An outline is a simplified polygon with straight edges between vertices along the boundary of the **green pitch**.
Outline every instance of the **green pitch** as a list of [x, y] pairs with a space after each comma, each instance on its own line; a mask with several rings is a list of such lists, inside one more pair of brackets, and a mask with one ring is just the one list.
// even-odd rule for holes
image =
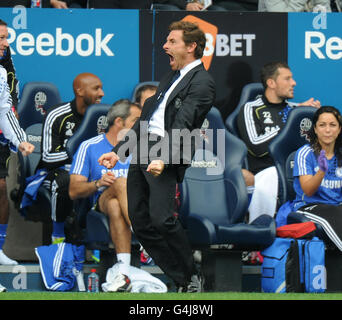
[[342, 300], [342, 293], [309, 294], [305, 293], [305, 294], [298, 293], [294, 294], [290, 293], [282, 294], [253, 293], [239, 292], [215, 293], [200, 293], [196, 294], [176, 293], [151, 294], [143, 293], [92, 293], [70, 292], [5, 292], [0, 294], [0, 300], [184, 300], [263, 300]]

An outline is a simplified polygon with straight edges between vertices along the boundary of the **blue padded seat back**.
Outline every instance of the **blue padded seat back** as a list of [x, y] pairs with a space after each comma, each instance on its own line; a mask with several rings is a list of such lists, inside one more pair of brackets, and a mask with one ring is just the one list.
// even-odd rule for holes
[[[182, 207], [181, 212], [185, 212], [186, 214], [195, 212], [203, 217], [210, 217], [214, 224], [222, 221], [220, 212], [223, 218], [228, 211], [228, 207], [226, 199], [226, 192], [224, 174], [217, 174], [213, 175], [207, 174], [207, 168], [201, 167], [191, 167], [187, 169], [181, 188], [181, 205]], [[213, 161], [218, 162], [217, 158], [212, 154], [206, 153], [206, 161]], [[200, 151], [194, 155], [193, 161], [202, 161], [202, 159], [199, 155]]]
[[72, 157], [75, 153], [82, 142], [95, 136], [102, 133], [106, 132], [108, 124], [107, 121], [107, 115], [109, 108], [110, 110], [111, 105], [107, 104], [95, 104], [88, 107], [85, 114], [81, 124], [77, 130], [72, 137], [68, 140], [66, 149], [69, 156]]
[[238, 104], [234, 110], [227, 118], [225, 124], [229, 131], [230, 132], [239, 137], [237, 123], [237, 118], [240, 110], [243, 105], [249, 101], [255, 100], [257, 96], [262, 95], [264, 91], [264, 89], [261, 83], [249, 83], [244, 86], [241, 92], [240, 99]]
[[31, 125], [25, 130], [27, 137], [27, 141], [33, 144], [35, 147], [34, 151], [29, 155], [25, 157], [24, 158], [20, 152], [18, 152], [18, 157], [22, 167], [21, 168], [21, 174], [24, 174], [26, 178], [27, 177], [33, 175], [40, 159], [41, 155], [41, 147], [42, 127], [42, 123], [38, 123]]
[[295, 107], [290, 113], [285, 126], [281, 132], [272, 140], [269, 146], [269, 152], [274, 161], [279, 177], [279, 189], [278, 194], [280, 205], [289, 200], [293, 199], [294, 193], [292, 184], [293, 180], [291, 166], [291, 162], [294, 158], [294, 153], [302, 146], [308, 143], [308, 132], [312, 125], [312, 119], [314, 114], [317, 109], [312, 107]]
[[[85, 114], [81, 124], [77, 130], [72, 137], [68, 140], [66, 148], [68, 154], [71, 158], [75, 154], [78, 148], [82, 142], [106, 131], [108, 126], [107, 117], [108, 110], [110, 109], [111, 105], [107, 104], [95, 104], [88, 107]], [[77, 217], [79, 225], [83, 228], [87, 227], [86, 226], [86, 220], [88, 215], [88, 211], [92, 208], [88, 197], [74, 201], [74, 208], [78, 215]]]
[[212, 107], [205, 120], [203, 125], [208, 129], [203, 131], [202, 136], [210, 136], [205, 133], [213, 128], [213, 139], [208, 140], [212, 145], [210, 149], [204, 151], [200, 149], [196, 151], [191, 167], [186, 170], [184, 181], [180, 186], [181, 194], [181, 205], [180, 212], [186, 225], [186, 218], [188, 214], [194, 213], [208, 219], [217, 225], [228, 225], [234, 223], [243, 221], [247, 208], [247, 193], [246, 188], [241, 171], [241, 165], [246, 156], [247, 151], [245, 145], [237, 138], [228, 132], [224, 125], [223, 121], [219, 112], [215, 107]]
[[46, 113], [49, 108], [62, 102], [61, 99], [58, 88], [52, 83], [48, 82], [29, 82], [24, 85], [20, 100], [18, 104], [17, 109], [19, 116], [19, 122], [22, 128], [25, 129], [32, 124], [38, 123], [42, 123]]
[[146, 82], [141, 82], [136, 85], [133, 91], [132, 98], [131, 97], [132, 102], [136, 102], [136, 96], [137, 92], [142, 86], [147, 85], [155, 85], [157, 87], [159, 86], [159, 82], [157, 81], [144, 81]]
[[21, 197], [23, 193], [26, 186], [26, 178], [34, 175], [37, 166], [41, 156], [41, 141], [42, 127], [42, 123], [38, 123], [31, 125], [25, 130], [27, 137], [27, 141], [33, 144], [35, 147], [34, 151], [28, 156], [23, 156], [20, 151], [18, 154], [19, 170], [17, 178], [18, 179], [19, 189], [15, 189], [17, 193], [15, 197], [14, 201], [18, 203], [21, 202]]
[[294, 151], [290, 153], [286, 160], [285, 165], [285, 177], [287, 194], [287, 198], [290, 199], [294, 199], [296, 196], [296, 194], [293, 187], [293, 183], [294, 179], [293, 175], [294, 161], [296, 151]]

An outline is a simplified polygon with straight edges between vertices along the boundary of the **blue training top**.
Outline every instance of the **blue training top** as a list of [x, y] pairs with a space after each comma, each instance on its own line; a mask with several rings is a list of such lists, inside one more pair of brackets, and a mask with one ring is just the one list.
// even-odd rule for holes
[[315, 175], [319, 168], [316, 155], [310, 145], [307, 144], [296, 151], [293, 173], [294, 179], [294, 189], [296, 193], [296, 198], [293, 204], [295, 210], [308, 203], [318, 202], [319, 203], [332, 204], [336, 205], [342, 203], [342, 167], [337, 166], [338, 162], [335, 154], [332, 159], [328, 160], [328, 169], [316, 193], [310, 197], [305, 195], [300, 185], [299, 176], [306, 175]]
[[[101, 178], [104, 173], [111, 171], [115, 177], [127, 177], [129, 167], [131, 159], [131, 155], [125, 162], [118, 161], [114, 168], [108, 169], [98, 163], [98, 159], [105, 153], [111, 152], [114, 146], [109, 142], [104, 134], [94, 137], [83, 142], [79, 147], [73, 159], [69, 174], [78, 174], [86, 177], [89, 182], [97, 180]], [[100, 188], [93, 196], [93, 204], [95, 204], [98, 198], [104, 189]]]

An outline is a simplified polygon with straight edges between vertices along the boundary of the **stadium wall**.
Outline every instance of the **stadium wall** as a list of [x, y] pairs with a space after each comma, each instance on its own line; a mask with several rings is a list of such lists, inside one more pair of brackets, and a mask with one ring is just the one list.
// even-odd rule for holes
[[[120, 98], [131, 97], [135, 86], [139, 81], [158, 80], [168, 69], [168, 58], [161, 49], [167, 35], [167, 27], [173, 20], [186, 19], [198, 22], [207, 34], [207, 45], [203, 60], [206, 67], [215, 79], [217, 87], [217, 98], [216, 105], [220, 110], [224, 118], [236, 107], [243, 85], [250, 82], [259, 82], [259, 70], [265, 62], [273, 60], [283, 60], [288, 61], [293, 71], [297, 85], [295, 92], [295, 101], [303, 101], [313, 96], [326, 105], [334, 105], [342, 111], [342, 96], [340, 92], [340, 74], [342, 70], [342, 21], [340, 13], [307, 13], [205, 12], [191, 13], [184, 11], [173, 12], [136, 10], [67, 10], [11, 8], [0, 8], [0, 18], [6, 21], [9, 27], [9, 39], [21, 89], [26, 82], [37, 81], [48, 81], [57, 84], [64, 102], [73, 98], [72, 83], [75, 76], [82, 72], [93, 72], [103, 80], [105, 95], [103, 103], [111, 103]], [[11, 214], [9, 232], [5, 247], [6, 251], [11, 257], [19, 260], [34, 259], [33, 248], [41, 242], [41, 224], [25, 222], [11, 205]], [[10, 184], [15, 185], [16, 162], [13, 158], [12, 172]], [[32, 235], [29, 240], [24, 234]]]
[[250, 82], [258, 82], [260, 69], [265, 62], [273, 60], [284, 60], [289, 62], [297, 82], [295, 97], [297, 101], [305, 100], [313, 95], [324, 103], [342, 108], [342, 98], [339, 94], [338, 82], [338, 72], [342, 71], [342, 21], [340, 13], [281, 13], [233, 12], [205, 12], [129, 10], [67, 10], [45, 9], [0, 8], [0, 17], [9, 24], [9, 41], [11, 45], [13, 57], [22, 88], [25, 83], [31, 81], [49, 81], [56, 84], [64, 101], [72, 99], [72, 80], [78, 73], [87, 71], [95, 73], [103, 80], [105, 95], [103, 103], [111, 103], [120, 98], [131, 97], [134, 86], [140, 81], [158, 80], [168, 69], [168, 58], [164, 53], [162, 47], [167, 35], [167, 27], [173, 21], [185, 18], [192, 21], [197, 21], [206, 32], [207, 40], [204, 61], [206, 67], [215, 79], [217, 87], [217, 99], [216, 104], [224, 118], [236, 107], [243, 84]]

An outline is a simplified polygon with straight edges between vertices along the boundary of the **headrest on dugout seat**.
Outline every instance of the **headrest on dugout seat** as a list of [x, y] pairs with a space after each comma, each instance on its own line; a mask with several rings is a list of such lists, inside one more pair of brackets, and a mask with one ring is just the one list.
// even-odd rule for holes
[[157, 81], [143, 81], [145, 82], [141, 82], [136, 85], [133, 91], [132, 98], [131, 97], [132, 101], [132, 102], [136, 102], [136, 98], [137, 92], [142, 86], [147, 85], [153, 85], [157, 87], [159, 86], [159, 82]]
[[291, 177], [292, 171], [291, 162], [294, 158], [295, 153], [302, 145], [309, 143], [308, 137], [308, 133], [312, 125], [312, 118], [317, 109], [313, 107], [304, 107], [296, 107], [290, 112], [285, 126], [279, 134], [270, 142], [269, 147], [270, 155], [273, 159], [278, 172], [279, 182], [279, 190], [278, 195], [280, 204], [282, 204], [289, 200], [290, 195], [294, 196], [292, 183], [293, 177]]
[[95, 104], [88, 107], [85, 114], [81, 124], [77, 130], [72, 137], [68, 140], [67, 145], [67, 151], [69, 156], [72, 157], [81, 143], [86, 140], [91, 138], [106, 131], [107, 127], [107, 114], [111, 106], [112, 105], [106, 104]]
[[240, 110], [243, 105], [249, 101], [251, 101], [255, 100], [258, 95], [262, 95], [264, 91], [263, 85], [260, 83], [249, 83], [244, 86], [241, 92], [240, 99], [238, 104], [234, 110], [227, 118], [225, 122], [225, 124], [229, 131], [238, 137], [237, 118]]
[[27, 82], [24, 86], [21, 96], [20, 101], [17, 106], [19, 117], [19, 122], [21, 126], [24, 130], [32, 124], [37, 123], [42, 123], [46, 113], [49, 108], [62, 102], [60, 96], [58, 88], [52, 83], [48, 82]]
[[[243, 161], [247, 153], [246, 147], [242, 141], [230, 133], [226, 128], [218, 110], [213, 106], [207, 115], [201, 130], [203, 139], [209, 135], [208, 130], [212, 130], [212, 134], [213, 138], [208, 139], [209, 142], [203, 144], [205, 150], [200, 149], [196, 151], [193, 161], [192, 166], [186, 170], [184, 181], [180, 187], [181, 191], [181, 212], [185, 218], [189, 213], [193, 212], [209, 219], [218, 225], [242, 221], [247, 209], [247, 193], [245, 183], [241, 171]], [[216, 164], [215, 168], [209, 167], [212, 163]], [[208, 165], [201, 164], [201, 160]], [[218, 134], [217, 130], [222, 130]]]

